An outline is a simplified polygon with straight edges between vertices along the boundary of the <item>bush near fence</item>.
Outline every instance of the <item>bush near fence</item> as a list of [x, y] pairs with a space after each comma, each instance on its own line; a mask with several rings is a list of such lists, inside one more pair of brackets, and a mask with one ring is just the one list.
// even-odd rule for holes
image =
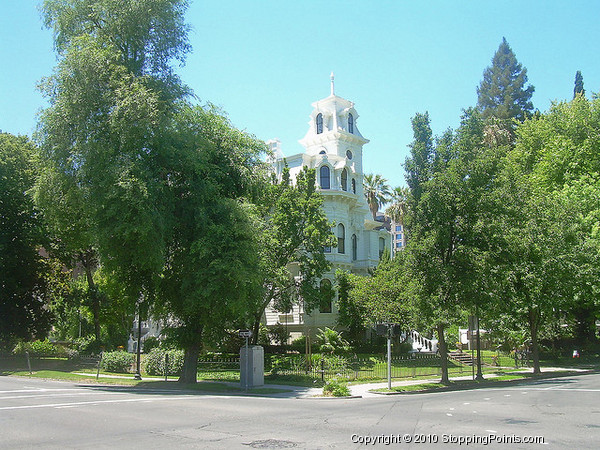
[[158, 347], [159, 348], [154, 348], [147, 354], [145, 356], [143, 361], [145, 373], [154, 376], [165, 376], [165, 355], [168, 354], [168, 360], [167, 375], [174, 376], [179, 376], [183, 367], [184, 358], [184, 354], [183, 350], [168, 350]]
[[114, 352], [103, 352], [100, 366], [104, 370], [108, 372], [119, 373], [129, 373], [132, 365], [135, 360], [135, 355], [124, 351], [116, 351]]

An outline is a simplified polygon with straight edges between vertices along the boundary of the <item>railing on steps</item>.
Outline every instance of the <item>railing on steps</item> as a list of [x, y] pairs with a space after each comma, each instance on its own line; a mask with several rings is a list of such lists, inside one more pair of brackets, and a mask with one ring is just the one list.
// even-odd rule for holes
[[410, 335], [412, 342], [413, 350], [418, 352], [433, 353], [437, 353], [438, 348], [437, 347], [437, 342], [439, 341], [426, 338], [416, 331], [411, 331]]

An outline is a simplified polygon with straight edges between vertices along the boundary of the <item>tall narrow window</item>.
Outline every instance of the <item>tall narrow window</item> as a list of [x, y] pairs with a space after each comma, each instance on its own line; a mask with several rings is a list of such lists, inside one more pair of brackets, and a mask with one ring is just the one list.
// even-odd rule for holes
[[348, 190], [347, 183], [348, 185], [347, 181], [348, 179], [347, 170], [344, 168], [341, 174], [341, 186], [343, 191], [347, 191]]
[[323, 117], [321, 113], [319, 113], [316, 117], [316, 133], [319, 134], [323, 133]]
[[380, 260], [383, 255], [385, 248], [385, 239], [380, 237], [379, 240], [379, 256]]
[[324, 165], [320, 169], [320, 185], [321, 189], [330, 189], [330, 171], [329, 167]]
[[355, 234], [353, 234], [351, 239], [352, 251], [352, 260], [355, 261], [357, 260], [357, 238]]
[[356, 180], [353, 178], [352, 177], [351, 183], [352, 189], [352, 193], [355, 194], [356, 194]]
[[343, 224], [339, 224], [337, 229], [338, 233], [338, 253], [343, 254], [345, 253], [345, 228]]
[[354, 132], [354, 119], [352, 114], [350, 113], [348, 116], [348, 132], [353, 134]]
[[320, 285], [320, 302], [319, 311], [322, 313], [332, 313], [332, 301], [335, 294], [334, 293], [331, 281], [327, 279], [322, 279]]

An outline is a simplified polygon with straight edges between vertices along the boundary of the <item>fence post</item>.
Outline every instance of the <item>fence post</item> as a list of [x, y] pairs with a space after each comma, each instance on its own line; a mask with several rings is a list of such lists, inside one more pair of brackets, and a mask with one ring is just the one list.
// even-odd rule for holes
[[323, 383], [325, 379], [325, 377], [324, 361], [323, 357], [320, 362], [321, 368], [321, 379]]
[[169, 362], [168, 352], [165, 352], [165, 381], [168, 381]]
[[30, 360], [30, 356], [28, 351], [25, 351], [26, 357], [29, 373], [31, 376], [32, 372]]
[[99, 361], [98, 359], [97, 370], [96, 380], [100, 379], [99, 378], [99, 374], [101, 365], [101, 363], [103, 356], [103, 351], [101, 351]]

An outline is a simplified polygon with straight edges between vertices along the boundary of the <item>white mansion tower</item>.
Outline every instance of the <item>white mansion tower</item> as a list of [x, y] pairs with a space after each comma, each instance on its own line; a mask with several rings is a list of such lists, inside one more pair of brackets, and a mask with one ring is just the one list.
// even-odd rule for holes
[[[312, 104], [313, 110], [310, 116], [308, 133], [299, 141], [306, 151], [284, 158], [277, 140], [269, 141], [274, 157], [272, 163], [279, 178], [286, 164], [290, 171], [290, 175], [293, 180], [304, 166], [316, 169], [318, 187], [323, 197], [323, 207], [329, 221], [335, 223], [334, 231], [338, 239], [337, 248], [325, 248], [327, 258], [332, 264], [331, 270], [323, 276], [321, 283], [333, 283], [335, 270], [342, 269], [358, 274], [367, 274], [368, 269], [376, 266], [384, 249], [390, 247], [390, 235], [381, 222], [373, 220], [363, 192], [363, 146], [370, 141], [362, 136], [357, 126], [359, 116], [352, 102], [335, 95], [333, 73], [331, 79], [331, 92], [329, 96]], [[292, 340], [304, 333], [316, 334], [316, 329], [336, 325], [337, 310], [335, 300], [332, 305], [323, 305], [321, 309], [306, 315], [298, 304], [287, 314], [268, 309], [265, 314], [266, 324], [270, 326], [279, 323], [288, 327]]]

